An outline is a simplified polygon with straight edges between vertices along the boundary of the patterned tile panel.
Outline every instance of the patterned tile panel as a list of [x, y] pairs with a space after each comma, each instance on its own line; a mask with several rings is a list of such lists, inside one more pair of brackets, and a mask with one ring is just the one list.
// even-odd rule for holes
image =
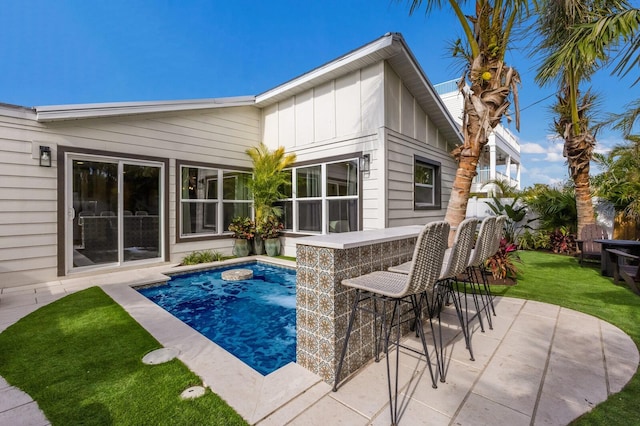
[[[297, 353], [297, 363], [319, 375], [328, 383], [333, 384], [341, 351], [344, 343], [348, 319], [355, 296], [355, 290], [341, 285], [341, 281], [410, 260], [415, 246], [416, 238], [410, 238], [342, 250], [302, 245], [298, 245], [296, 250], [297, 262], [297, 324], [298, 330]], [[355, 323], [343, 369], [342, 378], [346, 377], [375, 357], [376, 348], [373, 316], [365, 312], [360, 312]]]

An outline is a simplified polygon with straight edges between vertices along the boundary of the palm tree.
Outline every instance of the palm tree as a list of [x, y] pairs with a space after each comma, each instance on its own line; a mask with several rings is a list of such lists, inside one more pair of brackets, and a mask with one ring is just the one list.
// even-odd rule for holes
[[[529, 13], [529, 1], [519, 0], [477, 0], [471, 3], [476, 7], [468, 14], [462, 10], [467, 2], [463, 0], [449, 0], [448, 4], [454, 12], [464, 33], [464, 38], [455, 41], [452, 53], [454, 57], [460, 55], [464, 62], [463, 74], [458, 87], [464, 99], [462, 132], [464, 137], [463, 145], [457, 147], [451, 152], [458, 164], [445, 219], [454, 229], [465, 217], [472, 181], [475, 176], [479, 157], [488, 140], [489, 133], [499, 124], [505, 115], [509, 118], [507, 109], [514, 103], [516, 125], [519, 129], [519, 117], [517, 87], [520, 82], [519, 73], [512, 67], [506, 65], [505, 57], [514, 29]], [[436, 8], [444, 8], [444, 2], [437, 0], [411, 0], [410, 15], [424, 4], [427, 14]], [[451, 241], [455, 231], [450, 234]]]
[[[620, 48], [620, 55], [616, 57], [617, 63], [613, 72], [620, 76], [624, 76], [640, 64], [640, 38], [638, 34], [640, 30], [640, 8], [629, 8], [625, 2], [624, 7], [619, 8], [614, 3], [614, 7], [601, 9], [596, 17], [590, 22], [575, 27], [567, 44], [562, 46], [549, 57], [548, 63], [556, 69], [561, 66], [564, 58], [570, 55], [572, 50], [577, 47], [588, 60], [596, 61], [604, 59], [604, 52], [610, 49]], [[640, 81], [640, 76], [636, 81]]]
[[292, 166], [296, 159], [296, 154], [285, 154], [284, 146], [271, 151], [263, 142], [256, 146], [246, 150], [247, 155], [251, 158], [253, 165], [253, 175], [252, 179], [249, 183], [249, 187], [252, 192], [254, 203], [256, 225], [262, 224], [265, 220], [271, 216], [281, 217], [283, 211], [278, 207], [273, 205], [275, 202], [285, 197], [280, 190], [285, 186], [292, 184], [284, 170]]
[[553, 125], [554, 132], [564, 140], [563, 154], [567, 161], [570, 176], [574, 184], [577, 213], [577, 235], [581, 235], [580, 232], [585, 225], [595, 223], [595, 217], [590, 184], [590, 164], [596, 144], [596, 131], [591, 124], [591, 115], [595, 101], [595, 95], [588, 92], [581, 97], [579, 91], [577, 94], [578, 134], [572, 116], [572, 99], [568, 87], [564, 87], [561, 93], [557, 94], [557, 100], [553, 108], [556, 115]]
[[[564, 152], [575, 187], [578, 221], [577, 229], [578, 235], [585, 225], [595, 223], [589, 180], [590, 161], [595, 147], [595, 131], [590, 126], [589, 119], [595, 98], [588, 92], [580, 97], [580, 86], [589, 79], [608, 58], [606, 49], [594, 50], [587, 54], [584, 49], [578, 47], [575, 34], [582, 24], [593, 23], [596, 19], [609, 13], [616, 13], [628, 7], [626, 0], [544, 0], [538, 13], [535, 25], [537, 32], [542, 35], [542, 41], [536, 45], [536, 52], [542, 52], [543, 61], [539, 67], [536, 79], [542, 86], [555, 81], [559, 88], [558, 100], [554, 108], [558, 118], [554, 122], [554, 129], [564, 140]], [[563, 55], [557, 55], [561, 50]]]

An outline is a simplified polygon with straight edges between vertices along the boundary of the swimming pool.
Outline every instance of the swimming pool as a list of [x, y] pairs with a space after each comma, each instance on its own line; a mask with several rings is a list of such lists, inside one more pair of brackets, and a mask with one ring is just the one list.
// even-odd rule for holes
[[[296, 277], [296, 270], [262, 263], [251, 263], [226, 267], [218, 269], [173, 276], [166, 284], [139, 289], [140, 293], [225, 349], [263, 375], [268, 374], [296, 359], [296, 301], [295, 297]], [[221, 279], [222, 271], [238, 268], [253, 270], [253, 279], [240, 281], [226, 281]]]

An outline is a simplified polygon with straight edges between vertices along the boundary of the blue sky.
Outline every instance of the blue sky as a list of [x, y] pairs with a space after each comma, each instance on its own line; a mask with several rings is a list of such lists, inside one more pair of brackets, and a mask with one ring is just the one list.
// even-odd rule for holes
[[[438, 11], [428, 16], [421, 10], [409, 17], [407, 2], [388, 0], [327, 0], [312, 2], [285, 0], [264, 1], [172, 0], [29, 0], [4, 0], [0, 9], [0, 103], [32, 106], [108, 102], [186, 99], [256, 95], [359, 47], [390, 31], [402, 33], [432, 84], [459, 77], [458, 67], [449, 57], [446, 46], [460, 34], [458, 23], [450, 10]], [[535, 62], [524, 51], [515, 49], [507, 54], [507, 62], [521, 73], [520, 102], [523, 117], [520, 131], [505, 123], [520, 139], [523, 165], [522, 180], [525, 187], [534, 183], [553, 183], [568, 179], [560, 142], [551, 140], [549, 128], [552, 116], [548, 109], [553, 100], [554, 87], [539, 88], [533, 81]], [[625, 104], [640, 96], [640, 85], [631, 86], [638, 73], [621, 80], [603, 69], [590, 83], [601, 96], [602, 112], [622, 112]], [[622, 140], [615, 132], [606, 131], [598, 136], [599, 150], [606, 150]], [[535, 45], [535, 39], [529, 35], [526, 40]]]

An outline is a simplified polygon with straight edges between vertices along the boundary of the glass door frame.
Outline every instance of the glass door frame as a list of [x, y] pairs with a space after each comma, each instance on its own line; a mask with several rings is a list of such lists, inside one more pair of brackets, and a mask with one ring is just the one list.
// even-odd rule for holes
[[[63, 212], [64, 222], [62, 229], [64, 234], [65, 274], [94, 270], [114, 268], [139, 264], [157, 263], [165, 261], [167, 250], [166, 244], [167, 232], [166, 228], [167, 202], [166, 190], [167, 186], [167, 174], [168, 162], [161, 159], [144, 159], [125, 156], [93, 154], [80, 151], [69, 151], [64, 153], [64, 208]], [[117, 214], [118, 226], [118, 261], [94, 265], [77, 267], [73, 265], [73, 252], [74, 248], [73, 221], [76, 214], [73, 205], [73, 160], [104, 162], [117, 164], [118, 170], [118, 210]], [[158, 256], [150, 259], [124, 261], [124, 229], [123, 225], [124, 211], [124, 164], [138, 166], [159, 167], [158, 210], [159, 219], [158, 224], [159, 239]]]

